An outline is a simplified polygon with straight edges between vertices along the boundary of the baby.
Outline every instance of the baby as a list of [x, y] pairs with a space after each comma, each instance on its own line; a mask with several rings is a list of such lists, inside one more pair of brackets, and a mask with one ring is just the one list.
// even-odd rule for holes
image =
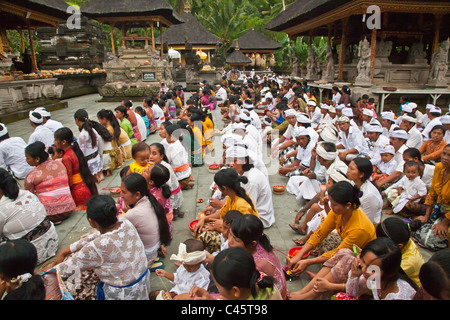
[[[180, 243], [179, 250], [177, 255], [173, 254], [169, 259], [182, 263], [174, 274], [162, 269], [157, 269], [155, 272], [158, 276], [167, 278], [175, 286], [169, 291], [170, 299], [173, 299], [177, 296], [183, 294], [188, 294], [193, 286], [199, 287], [207, 290], [210, 282], [210, 272], [204, 267], [203, 263], [206, 258], [206, 255], [203, 244], [201, 241], [193, 239], [187, 239], [184, 243]], [[151, 294], [152, 297], [157, 300], [162, 300], [166, 294], [162, 291], [158, 291]]]
[[395, 148], [391, 145], [386, 145], [381, 148], [380, 153], [380, 159], [374, 161], [373, 166], [373, 173], [371, 177], [374, 182], [385, 178], [394, 173], [398, 165], [394, 157], [395, 155]]
[[128, 174], [137, 172], [138, 173], [142, 174], [144, 169], [151, 167], [150, 158], [150, 149], [148, 145], [144, 142], [139, 142], [132, 146], [132, 156], [134, 160], [129, 166], [129, 169]]
[[404, 167], [404, 176], [396, 183], [391, 186], [387, 191], [387, 202], [392, 205], [393, 209], [386, 212], [385, 213], [389, 215], [393, 213], [397, 213], [404, 216], [408, 216], [405, 206], [410, 202], [419, 202], [421, 198], [427, 194], [427, 188], [425, 183], [421, 180], [420, 173], [420, 167], [418, 163], [414, 161], [406, 161]]

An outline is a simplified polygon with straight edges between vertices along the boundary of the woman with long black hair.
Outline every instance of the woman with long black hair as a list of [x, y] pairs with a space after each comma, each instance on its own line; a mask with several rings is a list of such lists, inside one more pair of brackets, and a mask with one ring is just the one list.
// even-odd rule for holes
[[[140, 173], [131, 173], [123, 178], [121, 184], [121, 197], [123, 198], [125, 206], [123, 217], [131, 221], [136, 228], [143, 243], [150, 268], [157, 257], [157, 253], [161, 246], [170, 244], [171, 238], [169, 226], [164, 208], [149, 191], [146, 179]], [[164, 252], [164, 248], [161, 248]]]
[[222, 208], [211, 214], [200, 218], [194, 228], [194, 232], [197, 236], [198, 239], [204, 242], [206, 250], [212, 253], [220, 249], [220, 234], [223, 218], [229, 210], [235, 210], [239, 211], [243, 214], [251, 214], [260, 217], [254, 203], [245, 190], [241, 185], [241, 183], [248, 184], [248, 178], [244, 176], [240, 176], [235, 169], [227, 168], [218, 171], [214, 177], [214, 181], [222, 195], [226, 196], [226, 201]]
[[92, 122], [89, 119], [87, 111], [83, 109], [78, 109], [74, 115], [75, 123], [78, 127], [80, 131], [77, 142], [85, 158], [88, 165], [89, 169], [98, 182], [102, 181], [102, 172], [103, 168], [102, 155], [103, 151], [102, 147], [100, 143], [100, 137], [96, 131], [94, 130]]
[[54, 143], [57, 148], [63, 150], [64, 154], [62, 158], [62, 161], [66, 168], [72, 196], [78, 209], [85, 206], [87, 201], [94, 195], [98, 194], [95, 178], [94, 177], [89, 169], [87, 162], [79, 146], [77, 141], [74, 141], [73, 132], [68, 127], [64, 127], [57, 130], [54, 135], [55, 139]]
[[127, 133], [122, 129], [116, 117], [111, 110], [102, 109], [96, 114], [100, 124], [104, 126], [108, 131], [112, 137], [112, 143], [113, 149], [116, 148], [119, 150], [119, 153], [116, 160], [112, 159], [112, 165], [115, 161], [116, 168], [122, 167], [124, 161], [129, 161], [132, 157], [131, 153], [132, 145]]

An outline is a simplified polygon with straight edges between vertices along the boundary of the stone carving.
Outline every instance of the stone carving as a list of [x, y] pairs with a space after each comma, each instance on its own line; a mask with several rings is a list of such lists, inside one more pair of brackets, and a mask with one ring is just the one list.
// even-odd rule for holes
[[318, 80], [318, 68], [319, 70], [318, 62], [318, 58], [312, 46], [311, 45], [308, 52], [307, 65], [307, 72], [306, 79], [309, 80]]
[[269, 65], [272, 69], [275, 65], [275, 58], [274, 54], [271, 54], [269, 61]]
[[326, 69], [324, 73], [323, 72], [322, 80], [329, 82], [333, 82], [334, 80], [335, 69], [334, 66], [334, 61], [333, 52], [331, 47], [329, 43], [328, 42], [326, 49], [326, 55], [325, 59], [326, 65]]
[[424, 46], [422, 40], [418, 42], [413, 44], [412, 45], [408, 53], [407, 63], [410, 64], [416, 64], [421, 63], [425, 64], [427, 63], [426, 58], [426, 51], [424, 50]]
[[371, 48], [369, 43], [366, 38], [359, 43], [359, 50], [358, 54], [359, 60], [357, 66], [357, 70], [358, 74], [355, 80], [355, 85], [359, 85], [362, 86], [367, 85], [371, 85], [371, 60], [370, 62], [371, 54]]
[[387, 60], [391, 54], [393, 43], [392, 41], [387, 41], [381, 40], [376, 42], [376, 58], [386, 59]]
[[434, 53], [431, 59], [431, 69], [429, 74], [428, 81], [427, 85], [435, 87], [447, 87], [447, 82], [445, 77], [448, 69], [448, 62], [449, 64], [448, 58], [450, 43], [448, 39], [441, 43], [441, 47]]

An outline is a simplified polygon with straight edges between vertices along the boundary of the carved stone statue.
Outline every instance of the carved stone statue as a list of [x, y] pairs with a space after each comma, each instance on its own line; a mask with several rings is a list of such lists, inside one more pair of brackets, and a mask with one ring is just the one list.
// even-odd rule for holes
[[331, 47], [329, 43], [328, 42], [326, 49], [326, 58], [325, 56], [326, 68], [324, 74], [323, 72], [322, 80], [330, 82], [334, 82], [334, 72], [335, 74], [334, 61], [333, 52]]
[[355, 80], [355, 85], [371, 85], [371, 60], [370, 62], [371, 54], [371, 48], [369, 43], [366, 38], [359, 43], [359, 50], [358, 54], [359, 60], [357, 66], [357, 70], [358, 74]]
[[275, 58], [274, 54], [271, 54], [269, 61], [269, 65], [272, 69], [274, 67], [275, 63]]
[[412, 64], [427, 63], [426, 58], [426, 51], [424, 50], [424, 46], [422, 40], [418, 42], [413, 44], [412, 45], [408, 53], [407, 64]]
[[381, 40], [376, 42], [376, 58], [387, 60], [391, 54], [393, 43], [392, 41], [387, 41]]
[[448, 69], [448, 62], [449, 64], [448, 58], [450, 43], [449, 39], [448, 39], [441, 43], [441, 47], [434, 53], [431, 59], [431, 69], [429, 74], [428, 81], [427, 85], [437, 87], [447, 87], [447, 82], [445, 77]]
[[307, 61], [307, 72], [306, 79], [309, 80], [317, 80], [318, 78], [318, 59], [316, 54], [312, 46], [309, 49]]

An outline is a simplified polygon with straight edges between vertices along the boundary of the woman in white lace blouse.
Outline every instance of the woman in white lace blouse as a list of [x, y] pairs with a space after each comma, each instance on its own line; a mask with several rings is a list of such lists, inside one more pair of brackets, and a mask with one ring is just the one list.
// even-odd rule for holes
[[[92, 268], [99, 281], [97, 285], [97, 300], [148, 300], [150, 291], [150, 274], [143, 244], [136, 229], [128, 219], [117, 219], [117, 210], [114, 199], [106, 195], [95, 195], [87, 203], [87, 208], [86, 212], [89, 223], [96, 231], [85, 236], [62, 251], [55, 260], [55, 269], [59, 272], [69, 291], [74, 296], [76, 288], [82, 291], [87, 283], [82, 283], [83, 273]], [[92, 286], [92, 282], [87, 284]]]
[[412, 300], [418, 288], [418, 287], [405, 273], [401, 268], [402, 253], [399, 247], [391, 240], [385, 237], [380, 237], [368, 243], [354, 261], [351, 267], [348, 280], [346, 284], [346, 293], [354, 298], [359, 298], [365, 294], [370, 289], [374, 300]]

